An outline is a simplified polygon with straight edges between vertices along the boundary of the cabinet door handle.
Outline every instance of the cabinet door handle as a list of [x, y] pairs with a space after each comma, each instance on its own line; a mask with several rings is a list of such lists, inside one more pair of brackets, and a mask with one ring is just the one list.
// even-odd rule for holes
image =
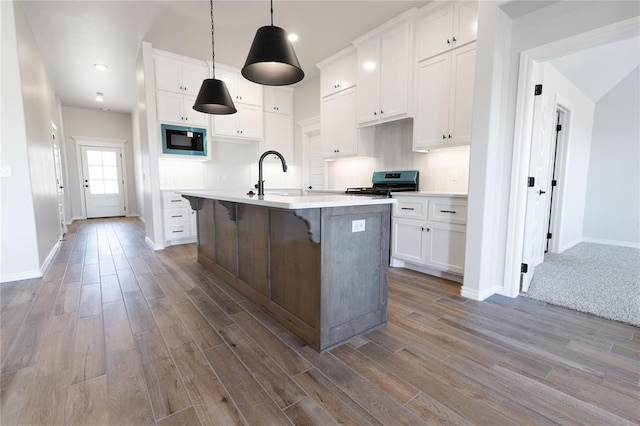
[[423, 227], [420, 228], [422, 229], [420, 230], [425, 231], [425, 228]]
[[181, 230], [175, 230], [177, 231], [172, 231], [172, 233], [182, 233], [185, 231]]
[[377, 114], [377, 111], [374, 111], [374, 116], [378, 115]]
[[448, 137], [449, 138], [453, 137], [449, 134]]
[[170, 217], [175, 218], [183, 217], [183, 215], [173, 215]]
[[446, 135], [443, 134], [442, 137], [444, 139], [446, 139]]
[[440, 210], [441, 213], [447, 213], [456, 214], [456, 211], [448, 210]]
[[539, 195], [547, 194], [546, 193], [546, 191], [540, 190], [539, 191]]
[[382, 114], [385, 112], [382, 110], [380, 110], [380, 113]]
[[173, 203], [176, 202], [182, 202], [182, 200], [178, 200], [174, 199], [175, 200], [171, 200], [169, 201]]
[[446, 41], [449, 46], [451, 43], [449, 39], [446, 40]]
[[457, 38], [456, 40], [455, 35], [452, 39], [452, 40], [454, 43], [457, 42]]
[[411, 211], [415, 210], [415, 208], [403, 207], [401, 207], [401, 210], [411, 210]]

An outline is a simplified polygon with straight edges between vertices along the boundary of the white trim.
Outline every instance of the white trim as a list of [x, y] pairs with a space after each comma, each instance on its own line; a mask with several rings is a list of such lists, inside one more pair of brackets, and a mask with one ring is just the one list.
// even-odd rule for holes
[[298, 120], [298, 125], [301, 129], [301, 134], [310, 134], [316, 132], [320, 132], [320, 116], [316, 116], [311, 118], [299, 121]]
[[[479, 292], [475, 289], [469, 289], [463, 285], [461, 289], [461, 296], [466, 298], [475, 300], [482, 301], [486, 299], [494, 294], [502, 294], [502, 286], [495, 286], [485, 289], [481, 292]], [[516, 297], [514, 296], [504, 295], [510, 297]]]
[[582, 242], [592, 243], [596, 244], [616, 246], [633, 248], [640, 249], [640, 242], [629, 242], [625, 241], [611, 240], [595, 238], [589, 238], [583, 237]]
[[79, 191], [81, 200], [81, 207], [82, 219], [87, 219], [85, 192], [83, 188], [84, 184], [83, 179], [84, 173], [84, 169], [82, 165], [82, 147], [103, 147], [120, 150], [120, 161], [123, 185], [122, 184], [123, 192], [122, 194], [125, 217], [128, 209], [128, 197], [126, 169], [127, 161], [125, 146], [128, 142], [127, 140], [78, 136], [71, 136], [75, 143], [76, 147], [76, 153], [78, 176]]
[[526, 180], [530, 155], [532, 122], [533, 118], [533, 88], [536, 83], [536, 70], [540, 62], [580, 50], [636, 35], [640, 30], [640, 20], [636, 17], [559, 40], [521, 52], [518, 85], [512, 162], [511, 183], [509, 202], [504, 279], [504, 289], [500, 293], [510, 297], [518, 297], [520, 284], [520, 266], [522, 259], [526, 210]]
[[0, 277], [0, 283], [10, 282], [43, 277], [46, 271], [50, 265], [58, 251], [61, 245], [60, 239], [58, 240], [50, 252], [40, 268], [32, 270], [13, 273], [3, 273]]
[[128, 213], [124, 216], [129, 217], [139, 217], [141, 216], [137, 213], [128, 214], [130, 213]]
[[411, 270], [422, 273], [424, 274], [442, 278], [462, 284], [463, 282], [463, 276], [458, 274], [451, 273], [449, 272], [436, 269], [426, 266], [391, 258], [390, 267], [395, 268], [402, 268]]
[[146, 244], [155, 251], [164, 249], [165, 248], [164, 245], [160, 244], [156, 244], [147, 236], [145, 239]]

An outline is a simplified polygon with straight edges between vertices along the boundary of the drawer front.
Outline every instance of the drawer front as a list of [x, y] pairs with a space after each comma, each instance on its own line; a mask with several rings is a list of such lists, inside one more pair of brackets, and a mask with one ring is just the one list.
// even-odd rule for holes
[[164, 212], [164, 222], [166, 227], [184, 224], [184, 223], [189, 224], [191, 217], [191, 210], [187, 208], [173, 208], [171, 209], [166, 209]]
[[190, 204], [188, 200], [184, 198], [180, 195], [175, 193], [166, 193], [166, 191], [163, 195], [164, 205], [165, 208], [172, 208], [185, 207], [190, 208]]
[[191, 237], [189, 221], [184, 224], [180, 225], [173, 225], [169, 226], [169, 225], [165, 226], [165, 238], [168, 240], [172, 240]]
[[427, 219], [427, 209], [428, 201], [429, 200], [417, 197], [393, 197], [398, 200], [394, 207], [394, 211], [393, 215], [394, 217], [418, 219]]
[[465, 199], [437, 198], [432, 198], [429, 202], [429, 210], [428, 219], [431, 221], [435, 221], [456, 224], [466, 224], [467, 208], [467, 202]]

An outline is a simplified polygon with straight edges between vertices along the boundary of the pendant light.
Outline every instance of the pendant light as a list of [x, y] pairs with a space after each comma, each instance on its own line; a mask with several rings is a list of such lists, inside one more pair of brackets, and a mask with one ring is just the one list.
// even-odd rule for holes
[[223, 81], [215, 78], [215, 62], [214, 39], [213, 0], [210, 0], [211, 22], [211, 33], [212, 59], [213, 69], [212, 78], [204, 80], [201, 87], [192, 109], [203, 113], [220, 115], [229, 114], [233, 114], [237, 112], [226, 85]]
[[273, 0], [271, 0], [271, 25], [262, 27], [258, 29], [252, 44], [245, 64], [241, 72], [245, 78], [256, 83], [273, 86], [281, 86], [295, 83], [303, 79], [304, 73], [285, 30], [273, 25]]

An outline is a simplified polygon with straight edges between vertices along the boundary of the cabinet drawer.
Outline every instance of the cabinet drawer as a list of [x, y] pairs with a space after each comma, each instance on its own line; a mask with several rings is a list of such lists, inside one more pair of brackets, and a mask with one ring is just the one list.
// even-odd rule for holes
[[173, 240], [183, 238], [187, 238], [191, 236], [190, 225], [188, 221], [186, 223], [178, 225], [165, 225], [165, 238], [168, 240]]
[[419, 219], [427, 219], [427, 210], [428, 200], [416, 197], [393, 197], [398, 200], [394, 207], [394, 211], [393, 216], [395, 217]]
[[189, 223], [191, 216], [191, 210], [188, 208], [181, 208], [177, 209], [173, 208], [171, 209], [166, 209], [164, 212], [164, 222], [166, 227], [180, 225], [184, 223]]
[[163, 196], [164, 208], [190, 208], [190, 204], [188, 200], [184, 198], [180, 195], [175, 193], [164, 193]]
[[430, 221], [434, 221], [458, 224], [466, 224], [467, 208], [467, 201], [463, 199], [451, 199], [447, 198], [437, 199], [432, 198], [429, 203], [429, 209], [428, 218]]

